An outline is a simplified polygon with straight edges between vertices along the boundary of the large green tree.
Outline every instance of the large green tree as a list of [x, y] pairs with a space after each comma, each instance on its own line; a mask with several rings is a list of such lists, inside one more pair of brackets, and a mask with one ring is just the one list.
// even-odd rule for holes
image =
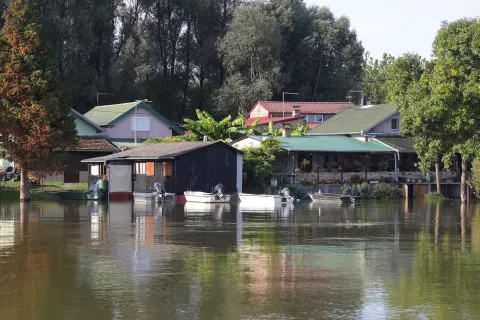
[[228, 75], [224, 86], [217, 92], [217, 109], [224, 113], [246, 112], [260, 99], [269, 99], [281, 86], [281, 63], [280, 56], [282, 41], [277, 21], [266, 13], [261, 4], [256, 3], [243, 6], [236, 11], [234, 19], [227, 33], [221, 42], [220, 49]]
[[388, 75], [387, 75], [389, 68], [394, 61], [394, 57], [385, 53], [384, 54], [381, 60], [375, 59], [366, 51], [364, 59], [364, 66], [362, 80], [362, 85], [363, 95], [368, 97], [370, 103], [375, 104], [380, 104], [387, 103], [388, 89], [387, 83], [388, 79]]
[[76, 134], [74, 121], [70, 114], [69, 106], [65, 102], [58, 75], [51, 53], [51, 48], [45, 38], [42, 27], [39, 23], [38, 12], [29, 0], [12, 0], [8, 8], [3, 15], [4, 25], [0, 33], [0, 111], [2, 115], [0, 119], [0, 125], [4, 130], [0, 139], [2, 146], [12, 158], [19, 163], [22, 171], [21, 177], [20, 200], [30, 200], [28, 177], [29, 170], [54, 170], [60, 163], [62, 151], [74, 143]]

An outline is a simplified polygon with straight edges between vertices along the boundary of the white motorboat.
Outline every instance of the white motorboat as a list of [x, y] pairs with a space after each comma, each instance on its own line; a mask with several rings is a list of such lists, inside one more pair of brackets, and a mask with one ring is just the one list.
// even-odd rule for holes
[[294, 198], [290, 196], [290, 190], [287, 188], [285, 188], [280, 191], [279, 195], [255, 194], [239, 193], [239, 198], [242, 203], [248, 203], [255, 204], [259, 206], [266, 207], [274, 205], [279, 205], [283, 203], [294, 203]]
[[288, 202], [292, 203], [294, 198], [290, 199], [285, 198], [280, 195], [255, 194], [253, 194], [239, 193], [239, 198], [242, 203], [247, 203], [258, 204], [259, 207], [267, 207], [277, 205]]
[[185, 193], [184, 191], [186, 201], [189, 202], [213, 203], [228, 203], [230, 200], [230, 195], [225, 195], [219, 196], [215, 195], [217, 194], [211, 193], [192, 191], [186, 191]]
[[168, 203], [175, 202], [176, 196], [174, 193], [166, 193], [160, 183], [155, 182], [154, 187], [155, 191], [133, 191], [134, 202], [151, 203], [159, 203], [157, 202]]
[[213, 193], [194, 191], [188, 191], [184, 192], [185, 198], [187, 202], [213, 203], [229, 203], [231, 195], [223, 194], [225, 187], [220, 183], [215, 186]]
[[318, 193], [308, 193], [308, 194], [312, 201], [327, 202], [356, 202], [360, 201], [361, 197], [359, 196], [355, 196], [351, 190], [351, 189], [347, 191], [351, 194], [347, 195], [339, 194], [326, 193], [322, 193], [320, 189]]

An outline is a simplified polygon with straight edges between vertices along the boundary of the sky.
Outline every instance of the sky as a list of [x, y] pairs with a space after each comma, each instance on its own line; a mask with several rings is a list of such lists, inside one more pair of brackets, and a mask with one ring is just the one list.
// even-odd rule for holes
[[370, 52], [373, 57], [381, 58], [384, 52], [397, 56], [401, 55], [407, 52], [416, 53], [426, 58], [431, 58], [432, 43], [443, 21], [452, 21], [466, 17], [474, 18], [480, 16], [480, 0], [399, 0], [395, 1], [387, 0], [304, 0], [309, 5], [325, 6], [329, 7], [336, 17], [344, 15], [350, 19], [351, 26], [357, 33], [357, 37], [362, 43], [366, 51]]

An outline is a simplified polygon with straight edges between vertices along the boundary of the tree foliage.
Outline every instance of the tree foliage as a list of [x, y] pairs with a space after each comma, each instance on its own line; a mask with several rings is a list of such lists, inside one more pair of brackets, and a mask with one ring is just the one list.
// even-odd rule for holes
[[387, 103], [388, 89], [387, 85], [389, 68], [394, 61], [394, 57], [385, 53], [384, 54], [382, 60], [375, 59], [367, 52], [364, 59], [364, 65], [362, 81], [362, 85], [363, 95], [368, 97], [371, 104], [380, 104]]
[[[0, 127], [4, 128], [1, 138], [2, 147], [8, 152], [9, 156], [20, 164], [22, 171], [22, 183], [24, 183], [29, 170], [39, 170], [43, 171], [55, 169], [60, 163], [62, 151], [74, 144], [76, 132], [73, 118], [69, 115], [70, 110], [65, 100], [60, 84], [60, 80], [51, 55], [51, 48], [45, 38], [36, 8], [26, 0], [13, 0], [3, 15], [4, 25], [0, 33], [0, 112], [2, 116], [0, 120]], [[28, 189], [27, 185], [22, 185], [21, 199], [28, 199]]]
[[267, 139], [262, 142], [260, 147], [248, 147], [242, 150], [244, 152], [243, 163], [244, 172], [247, 172], [247, 181], [253, 181], [256, 186], [261, 186], [272, 174], [272, 165], [278, 155], [282, 152], [281, 143], [275, 139]]

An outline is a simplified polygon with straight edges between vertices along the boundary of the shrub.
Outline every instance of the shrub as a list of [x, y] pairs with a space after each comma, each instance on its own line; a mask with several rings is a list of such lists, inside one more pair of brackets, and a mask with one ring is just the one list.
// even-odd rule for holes
[[347, 195], [348, 195], [348, 191], [347, 193], [348, 188], [351, 188], [355, 196], [360, 196], [365, 199], [371, 198], [372, 195], [371, 192], [370, 184], [366, 182], [360, 183], [362, 184], [353, 185], [353, 184], [349, 182], [350, 183], [345, 183], [342, 187], [342, 194]]
[[314, 185], [314, 182], [310, 180], [301, 180], [300, 183], [302, 186], [309, 186]]
[[357, 160], [355, 160], [351, 162], [351, 167], [353, 171], [358, 172], [362, 171], [362, 163], [359, 161]]
[[477, 197], [480, 197], [480, 157], [476, 157], [472, 164], [472, 180], [474, 188], [475, 188]]
[[425, 195], [425, 199], [430, 200], [447, 200], [448, 198], [444, 196], [444, 195], [439, 192], [430, 192], [426, 194]]
[[389, 167], [389, 165], [387, 161], [382, 160], [380, 161], [379, 161], [377, 165], [379, 170], [382, 171], [387, 171]]
[[327, 168], [332, 169], [336, 169], [338, 166], [336, 162], [332, 160], [328, 161], [326, 164]]
[[390, 184], [384, 183], [380, 183], [375, 185], [372, 195], [373, 198], [380, 199], [398, 199], [402, 198], [402, 193], [400, 189]]

